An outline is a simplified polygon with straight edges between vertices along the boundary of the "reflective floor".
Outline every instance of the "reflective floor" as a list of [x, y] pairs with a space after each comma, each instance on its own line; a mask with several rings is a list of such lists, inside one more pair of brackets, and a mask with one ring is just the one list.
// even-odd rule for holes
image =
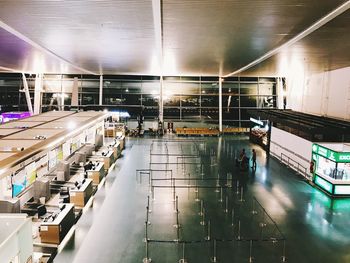
[[[221, 138], [194, 138], [179, 142], [177, 137], [165, 137], [159, 141], [152, 139], [129, 139], [123, 158], [118, 160], [115, 170], [107, 177], [106, 186], [99, 191], [95, 197], [93, 207], [79, 219], [75, 234], [62, 252], [55, 258], [55, 262], [142, 262], [146, 255], [144, 238], [146, 230], [145, 223], [148, 214], [147, 232], [149, 257], [154, 262], [178, 262], [183, 258], [190, 262], [213, 262], [215, 257], [218, 262], [281, 262], [285, 257], [288, 262], [350, 262], [350, 199], [331, 199], [326, 194], [302, 181], [293, 171], [288, 169], [273, 158], [268, 159], [260, 148], [249, 143], [246, 137], [234, 136], [226, 136]], [[253, 146], [257, 151], [257, 170], [241, 171], [234, 164], [235, 151], [245, 148], [249, 156]], [[136, 178], [136, 169], [152, 168], [152, 181], [149, 180], [148, 171], [144, 171]], [[148, 195], [150, 212], [146, 210]]]

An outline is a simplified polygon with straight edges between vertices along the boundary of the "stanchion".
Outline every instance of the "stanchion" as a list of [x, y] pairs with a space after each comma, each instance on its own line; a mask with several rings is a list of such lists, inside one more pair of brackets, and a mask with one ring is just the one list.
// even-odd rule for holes
[[216, 239], [214, 239], [213, 252], [213, 256], [211, 260], [211, 262], [218, 262], [217, 259], [217, 254], [216, 256], [217, 250], [216, 252], [217, 248], [217, 244]]
[[215, 192], [220, 192], [220, 190], [218, 189], [220, 186], [220, 175], [218, 172], [217, 176], [216, 185]]
[[241, 240], [241, 223], [239, 219], [238, 223], [238, 227], [237, 240]]
[[182, 245], [182, 257], [179, 261], [179, 263], [187, 263], [187, 260], [185, 258], [185, 242], [183, 242]]
[[201, 204], [200, 205], [200, 212], [198, 213], [201, 217], [204, 213], [203, 212], [204, 207], [203, 200], [200, 200]]
[[147, 239], [145, 244], [146, 250], [146, 256], [143, 260], [143, 263], [151, 263], [152, 262], [151, 258], [149, 258], [148, 244], [148, 240]]
[[284, 239], [283, 244], [283, 254], [281, 258], [282, 263], [283, 262], [287, 262], [286, 254], [284, 253], [286, 253], [285, 249], [286, 251], [286, 243], [285, 245], [286, 241]]
[[173, 202], [177, 201], [176, 200], [176, 189], [175, 182], [175, 178], [173, 178]]
[[203, 225], [204, 227], [205, 223], [205, 209], [204, 206], [202, 210], [203, 210], [201, 217], [200, 225]]
[[218, 200], [221, 204], [223, 201], [223, 189], [221, 186], [220, 191], [220, 199]]
[[197, 184], [197, 180], [196, 182], [195, 195], [196, 196], [195, 201], [198, 202], [200, 201], [199, 196], [199, 189]]
[[143, 240], [143, 242], [147, 242], [148, 240], [148, 224], [146, 220], [145, 225], [145, 236]]
[[227, 213], [228, 213], [228, 195], [226, 195], [225, 209], [224, 212]]
[[252, 209], [251, 213], [254, 215], [256, 215], [258, 213], [255, 209], [255, 201], [253, 198], [252, 203]]
[[242, 202], [246, 201], [243, 199], [243, 187], [241, 187], [240, 200], [238, 201]]
[[155, 194], [154, 187], [152, 187], [151, 193], [152, 197], [152, 200], [155, 200]]
[[238, 196], [239, 192], [239, 182], [237, 179], [236, 186], [236, 193]]
[[174, 211], [175, 213], [179, 213], [178, 206], [178, 196], [176, 196], [175, 206], [174, 207]]
[[177, 203], [178, 205], [178, 196], [176, 196], [176, 212], [175, 210], [176, 216], [176, 224], [173, 226], [178, 229], [180, 228], [179, 219], [179, 213]]
[[211, 224], [210, 219], [207, 224], [207, 237], [206, 235], [205, 240], [208, 240], [208, 242], [211, 238]]
[[249, 256], [249, 260], [248, 260], [250, 263], [253, 262], [254, 257], [253, 259], [252, 255], [252, 248], [253, 242], [251, 239], [250, 241]]
[[235, 216], [234, 207], [232, 208], [231, 221], [231, 226], [234, 227], [234, 222]]
[[204, 177], [204, 166], [205, 165], [201, 164], [201, 174], [200, 175], [202, 176], [202, 180]]

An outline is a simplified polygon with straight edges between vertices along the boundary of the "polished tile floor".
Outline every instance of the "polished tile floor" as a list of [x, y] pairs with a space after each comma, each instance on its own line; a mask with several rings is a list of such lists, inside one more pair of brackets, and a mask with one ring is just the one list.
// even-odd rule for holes
[[[78, 222], [75, 234], [61, 253], [55, 258], [55, 262], [128, 262], [133, 263], [142, 262], [145, 257], [145, 229], [147, 197], [151, 198], [149, 218], [150, 223], [147, 227], [149, 243], [149, 256], [153, 262], [179, 262], [183, 257], [183, 241], [185, 241], [185, 259], [189, 262], [211, 262], [215, 255], [218, 262], [267, 262], [281, 262], [282, 256], [286, 256], [288, 262], [350, 262], [350, 199], [333, 199], [303, 181], [293, 172], [272, 158], [268, 159], [260, 148], [249, 143], [245, 136], [226, 136], [221, 138], [198, 138], [179, 142], [177, 137], [165, 137], [159, 141], [152, 139], [129, 139], [122, 158], [118, 160], [115, 170], [110, 173], [105, 186], [96, 194], [93, 206]], [[234, 164], [235, 151], [244, 148], [249, 154], [253, 146], [257, 151], [258, 166], [256, 171], [242, 172]], [[153, 198], [147, 174], [141, 175], [143, 181], [136, 180], [135, 170], [150, 167], [154, 170], [172, 170], [172, 174], [159, 171], [152, 171]], [[179, 213], [175, 213], [176, 205], [173, 201], [174, 192], [178, 199], [178, 209]], [[152, 146], [152, 163], [150, 166], [150, 146]], [[204, 216], [200, 215], [202, 201], [204, 209]], [[186, 155], [186, 158], [177, 158], [179, 154]], [[283, 237], [287, 239], [283, 250]], [[209, 232], [210, 240], [206, 240]], [[178, 223], [181, 227], [175, 228]], [[175, 182], [170, 177], [176, 178]], [[210, 232], [208, 225], [210, 220]]]

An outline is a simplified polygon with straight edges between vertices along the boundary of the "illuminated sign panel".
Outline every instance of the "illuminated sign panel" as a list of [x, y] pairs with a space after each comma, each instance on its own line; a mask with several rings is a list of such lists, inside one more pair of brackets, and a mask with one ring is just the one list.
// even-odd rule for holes
[[346, 163], [350, 162], [350, 153], [348, 152], [339, 152], [333, 151], [322, 146], [315, 144], [313, 144], [312, 148], [312, 152], [333, 161], [338, 162]]
[[332, 193], [332, 187], [333, 185], [325, 180], [321, 178], [318, 176], [316, 176], [315, 179], [315, 183], [320, 187], [330, 193]]
[[336, 185], [334, 189], [334, 194], [339, 195], [349, 195], [350, 193], [350, 185]]

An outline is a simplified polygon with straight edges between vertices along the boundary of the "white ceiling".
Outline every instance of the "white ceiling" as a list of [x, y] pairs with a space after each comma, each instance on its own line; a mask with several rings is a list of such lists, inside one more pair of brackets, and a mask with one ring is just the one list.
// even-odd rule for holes
[[[210, 0], [120, 0], [98, 1], [79, 0], [65, 1], [19, 1], [9, 0], [0, 2], [0, 71], [14, 71], [54, 73], [133, 74], [159, 75], [161, 66], [165, 75], [225, 75], [237, 70], [288, 41], [346, 1], [342, 0], [257, 0], [253, 1], [223, 0], [218, 1]], [[316, 70], [350, 66], [349, 37], [347, 31], [350, 25], [349, 10], [303, 39], [265, 62], [241, 74], [246, 75], [272, 75], [281, 74], [279, 67], [287, 59], [297, 53], [300, 59]]]

